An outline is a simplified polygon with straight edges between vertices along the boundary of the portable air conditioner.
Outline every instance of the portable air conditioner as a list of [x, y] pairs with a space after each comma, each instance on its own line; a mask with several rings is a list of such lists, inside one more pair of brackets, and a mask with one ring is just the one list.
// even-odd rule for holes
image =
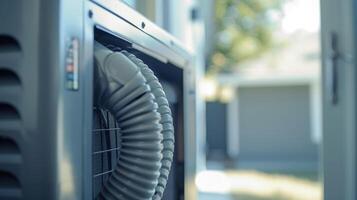
[[195, 123], [195, 82], [193, 61], [192, 57], [177, 40], [122, 2], [115, 0], [74, 1], [70, 0], [1, 0], [0, 5], [0, 199], [165, 199], [192, 199], [196, 156]]

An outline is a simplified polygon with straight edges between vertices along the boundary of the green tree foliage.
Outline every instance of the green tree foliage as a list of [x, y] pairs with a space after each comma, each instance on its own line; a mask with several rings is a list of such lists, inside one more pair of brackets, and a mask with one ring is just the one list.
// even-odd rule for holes
[[272, 20], [272, 16], [278, 12], [283, 0], [215, 0], [215, 21], [217, 34], [216, 34], [214, 51], [210, 61], [210, 67], [208, 73], [213, 74], [229, 71], [235, 66], [237, 66], [241, 63], [256, 58], [273, 47], [274, 43], [273, 32], [276, 25], [276, 20]]

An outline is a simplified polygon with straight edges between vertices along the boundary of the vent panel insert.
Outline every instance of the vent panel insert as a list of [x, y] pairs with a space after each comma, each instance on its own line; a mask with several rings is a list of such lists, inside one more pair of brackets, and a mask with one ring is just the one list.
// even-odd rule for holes
[[104, 184], [109, 177], [116, 165], [119, 157], [120, 141], [120, 130], [118, 124], [114, 118], [109, 111], [101, 109], [95, 108], [94, 107], [93, 112], [92, 146], [93, 151], [92, 154], [92, 163], [93, 169], [92, 173], [93, 183], [93, 200], [97, 197], [101, 190]]
[[20, 51], [21, 49], [19, 42], [13, 37], [9, 35], [0, 35], [0, 53], [7, 52], [11, 52]]

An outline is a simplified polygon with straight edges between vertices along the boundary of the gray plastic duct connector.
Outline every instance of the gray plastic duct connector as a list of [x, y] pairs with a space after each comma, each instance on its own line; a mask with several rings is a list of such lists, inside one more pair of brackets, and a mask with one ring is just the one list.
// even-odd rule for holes
[[119, 125], [121, 134], [120, 153], [117, 165], [103, 187], [98, 199], [139, 200], [149, 200], [153, 198], [156, 193], [156, 189], [160, 184], [162, 176], [162, 163], [165, 156], [163, 141], [164, 137], [162, 134], [163, 127], [161, 114], [158, 110], [160, 107], [148, 82], [138, 66], [123, 54], [117, 52], [113, 52], [100, 44], [96, 43], [94, 60], [95, 62], [95, 82], [94, 103], [96, 107], [109, 110], [116, 119]]

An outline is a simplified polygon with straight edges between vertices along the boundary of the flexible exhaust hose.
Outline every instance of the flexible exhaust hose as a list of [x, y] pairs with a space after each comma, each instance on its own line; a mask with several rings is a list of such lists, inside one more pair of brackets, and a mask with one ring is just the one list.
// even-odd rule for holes
[[169, 105], [169, 103], [163, 90], [162, 86], [153, 72], [144, 62], [137, 58], [132, 54], [131, 54], [126, 51], [122, 51], [123, 55], [124, 54], [140, 68], [142, 73], [146, 79], [155, 97], [155, 100], [158, 105], [158, 111], [161, 116], [160, 122], [163, 127], [162, 131], [163, 139], [163, 159], [161, 160], [161, 164], [159, 182], [155, 190], [155, 194], [152, 200], [161, 200], [164, 190], [166, 186], [171, 166], [173, 160], [174, 144], [174, 131], [172, 114]]
[[[130, 59], [122, 53], [114, 52], [96, 42], [95, 47], [95, 94], [94, 103], [97, 107], [109, 110], [115, 116], [120, 128], [121, 136], [120, 155], [116, 166], [111, 175], [105, 183], [99, 196], [98, 199], [139, 200], [161, 199], [164, 188], [166, 184], [173, 154], [173, 130], [171, 112], [166, 109], [161, 105], [168, 105], [167, 101], [157, 88], [162, 86], [152, 81], [158, 79], [152, 74], [146, 74], [152, 70], [144, 70]], [[166, 134], [162, 130], [166, 130], [171, 134]]]

